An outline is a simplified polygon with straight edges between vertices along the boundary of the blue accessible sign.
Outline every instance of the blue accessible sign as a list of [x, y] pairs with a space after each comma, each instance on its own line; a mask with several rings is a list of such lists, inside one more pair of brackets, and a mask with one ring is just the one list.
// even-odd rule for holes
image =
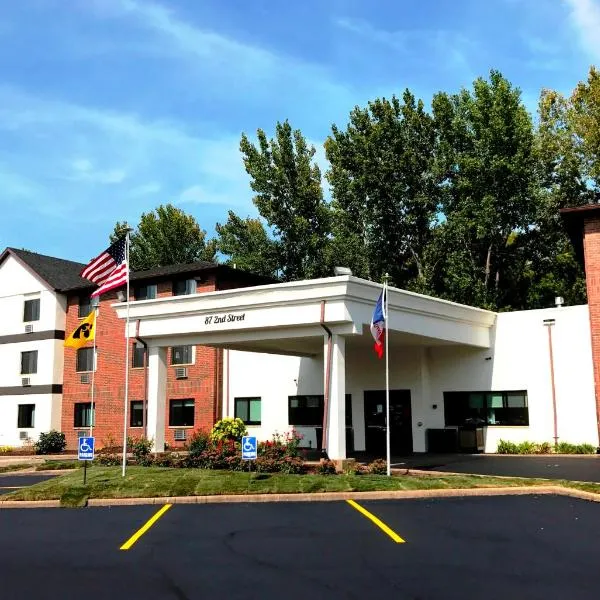
[[94, 459], [94, 451], [95, 437], [80, 437], [78, 445], [78, 459], [86, 461]]
[[243, 436], [242, 439], [242, 459], [247, 460], [255, 460], [257, 457], [257, 438], [254, 436]]

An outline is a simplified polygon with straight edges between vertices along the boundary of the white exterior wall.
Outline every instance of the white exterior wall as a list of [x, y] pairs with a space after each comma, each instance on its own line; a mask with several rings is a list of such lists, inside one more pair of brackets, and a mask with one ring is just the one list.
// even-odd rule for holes
[[66, 297], [48, 289], [47, 285], [14, 257], [9, 255], [0, 266], [0, 363], [3, 367], [0, 371], [0, 445], [21, 446], [17, 424], [18, 404], [36, 404], [34, 427], [26, 430], [32, 440], [36, 440], [40, 432], [46, 432], [53, 428], [60, 429], [61, 394], [29, 394], [7, 395], [1, 393], [2, 388], [21, 386], [22, 379], [21, 370], [21, 351], [38, 350], [37, 373], [28, 375], [32, 386], [40, 385], [63, 384], [63, 341], [54, 339], [38, 340], [21, 339], [16, 342], [6, 342], [4, 336], [22, 335], [26, 332], [23, 314], [25, 300], [40, 298], [40, 319], [31, 323], [35, 332], [64, 331], [66, 316]]
[[[526, 390], [528, 395], [529, 427], [490, 426], [486, 430], [485, 452], [495, 452], [499, 440], [553, 442], [553, 415], [547, 328], [543, 324], [544, 319], [554, 318], [553, 338], [555, 381], [559, 441], [598, 444], [588, 306], [577, 306], [552, 309], [499, 313], [493, 333], [493, 347], [485, 350], [453, 345], [433, 347], [407, 346], [390, 354], [390, 388], [409, 389], [411, 394], [414, 451], [426, 451], [426, 428], [444, 428], [444, 391], [495, 391]], [[262, 397], [262, 426], [249, 428], [261, 439], [268, 439], [274, 431], [289, 431], [287, 397], [293, 394], [323, 394], [323, 360], [245, 352], [229, 351], [229, 383], [225, 372], [224, 414], [234, 415], [234, 397], [257, 396]], [[352, 403], [355, 450], [364, 450], [364, 391], [385, 389], [385, 362], [377, 358], [372, 351], [350, 352], [346, 347], [346, 393], [352, 394]], [[296, 428], [302, 433], [315, 445], [314, 432]]]

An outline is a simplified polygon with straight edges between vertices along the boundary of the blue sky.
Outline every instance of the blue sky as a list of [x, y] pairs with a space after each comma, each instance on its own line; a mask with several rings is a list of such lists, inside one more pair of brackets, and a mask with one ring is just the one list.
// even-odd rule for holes
[[24, 0], [3, 3], [0, 13], [0, 210], [0, 247], [13, 246], [84, 262], [104, 249], [117, 219], [136, 224], [141, 214], [169, 201], [194, 215], [210, 236], [231, 208], [242, 216], [257, 214], [238, 148], [241, 132], [252, 135], [259, 126], [271, 133], [277, 120], [288, 119], [317, 146], [319, 163], [326, 166], [322, 146], [333, 122], [343, 126], [351, 109], [375, 97], [400, 93], [407, 87], [427, 102], [439, 90], [455, 92], [496, 67], [522, 89], [525, 102], [534, 111], [541, 87], [548, 87], [569, 93], [577, 82], [586, 77], [590, 64], [600, 64], [600, 0], [308, 0], [293, 2], [281, 0]]

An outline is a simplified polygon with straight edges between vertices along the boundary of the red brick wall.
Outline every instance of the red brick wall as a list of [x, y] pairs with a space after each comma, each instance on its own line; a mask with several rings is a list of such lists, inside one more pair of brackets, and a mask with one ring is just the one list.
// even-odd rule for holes
[[597, 423], [600, 433], [600, 217], [592, 216], [585, 218], [584, 227], [584, 237], [583, 242], [584, 248], [587, 295], [590, 317], [590, 323], [592, 347], [597, 417]]
[[[124, 321], [118, 318], [111, 305], [117, 301], [115, 293], [109, 293], [101, 298], [97, 323], [96, 340], [98, 360], [95, 376], [95, 397], [96, 417], [94, 431], [97, 447], [108, 445], [111, 439], [118, 445], [122, 445], [125, 378], [124, 368], [125, 354]], [[171, 351], [167, 352], [167, 391], [165, 440], [172, 447], [182, 447], [184, 442], [174, 442], [174, 428], [169, 428], [169, 399], [191, 398], [195, 400], [194, 429], [210, 429], [220, 413], [222, 370], [222, 353], [214, 348], [198, 346], [195, 350], [195, 364], [188, 366], [188, 380], [175, 380], [175, 367], [171, 365]], [[62, 429], [66, 436], [69, 450], [76, 447], [79, 428], [74, 428], [74, 403], [91, 401], [91, 384], [81, 384], [80, 374], [76, 372], [76, 349], [65, 348], [64, 378], [62, 410]], [[129, 402], [146, 398], [146, 369], [129, 369]], [[75, 329], [80, 321], [78, 314], [79, 296], [68, 298], [66, 328], [69, 333]], [[157, 283], [157, 296], [162, 297], [172, 296], [172, 281], [165, 281]], [[198, 285], [198, 292], [215, 291], [215, 277], [211, 277], [204, 283]], [[135, 437], [143, 435], [143, 428], [132, 428], [128, 427], [128, 434]], [[131, 347], [129, 358], [131, 365], [132, 353]], [[130, 297], [133, 301], [133, 284]]]

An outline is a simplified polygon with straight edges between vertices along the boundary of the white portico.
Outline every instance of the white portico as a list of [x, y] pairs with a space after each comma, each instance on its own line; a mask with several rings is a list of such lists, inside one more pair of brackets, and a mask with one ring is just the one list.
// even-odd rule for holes
[[[148, 345], [148, 436], [153, 438], [156, 451], [164, 449], [166, 386], [166, 350], [168, 346], [199, 345], [218, 347], [241, 352], [263, 353], [259, 367], [244, 375], [267, 391], [277, 379], [268, 355], [287, 355], [306, 358], [321, 366], [322, 374], [314, 382], [314, 368], [310, 385], [325, 397], [323, 443], [330, 458], [338, 459], [346, 457], [346, 395], [350, 385], [356, 395], [368, 388], [384, 388], [384, 365], [375, 357], [369, 326], [374, 306], [381, 289], [380, 285], [351, 276], [338, 277], [261, 286], [140, 301], [130, 303], [129, 338], [141, 337]], [[389, 287], [389, 342], [391, 387], [409, 387], [411, 391], [413, 442], [415, 451], [425, 451], [425, 425], [433, 423], [439, 425], [441, 411], [432, 408], [434, 353], [439, 347], [452, 360], [454, 347], [458, 359], [463, 354], [482, 356], [493, 344], [492, 334], [497, 314]], [[119, 318], [126, 318], [127, 304], [115, 304]], [[402, 379], [408, 364], [411, 371], [409, 379]], [[237, 373], [231, 372], [227, 376], [234, 379]]]

